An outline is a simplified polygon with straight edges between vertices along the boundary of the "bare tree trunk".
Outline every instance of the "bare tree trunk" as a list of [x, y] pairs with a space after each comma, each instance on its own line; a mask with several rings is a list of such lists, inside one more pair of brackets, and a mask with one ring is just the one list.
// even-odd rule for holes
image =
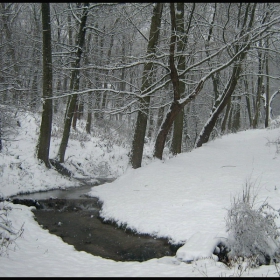
[[[176, 117], [174, 121], [173, 130], [171, 149], [172, 154], [175, 155], [181, 153], [182, 147], [183, 126], [184, 112], [183, 108], [182, 108]], [[184, 34], [185, 30], [184, 25], [184, 3], [177, 3], [177, 11], [176, 15], [175, 24], [176, 34], [177, 32], [180, 34]], [[179, 62], [177, 67], [178, 71], [184, 71], [185, 69], [185, 56], [181, 55], [180, 57], [179, 55]], [[179, 85], [178, 90], [179, 98], [185, 91], [185, 84], [182, 80], [184, 79], [184, 76], [181, 76], [179, 81]], [[183, 37], [182, 35], [178, 37], [179, 41], [177, 45], [177, 50], [179, 53], [182, 52], [185, 46]]]
[[[86, 29], [85, 29], [88, 11], [89, 3], [84, 3], [84, 7], [83, 14], [81, 20], [80, 27], [77, 39], [77, 47], [76, 60], [73, 66], [74, 70], [72, 72], [71, 79], [70, 90], [75, 91], [79, 90], [79, 74], [80, 62], [83, 50], [85, 38]], [[72, 120], [77, 100], [77, 94], [73, 94], [69, 96], [66, 108], [64, 127], [63, 134], [58, 153], [57, 157], [60, 163], [64, 162], [65, 153], [69, 138]]]
[[252, 126], [252, 121], [251, 106], [249, 95], [249, 88], [248, 83], [246, 79], [246, 77], [245, 78], [244, 80], [245, 90], [246, 107], [247, 107], [249, 122], [251, 128]]
[[81, 98], [79, 104], [78, 109], [78, 113], [77, 117], [79, 120], [83, 117], [84, 113], [84, 102], [83, 98]]
[[[130, 163], [134, 169], [141, 167], [144, 145], [144, 140], [146, 131], [148, 115], [148, 111], [150, 100], [150, 96], [147, 96], [140, 99], [140, 107], [138, 113], [136, 122], [136, 126], [133, 139], [130, 159]], [[155, 53], [158, 42], [161, 23], [161, 19], [163, 7], [164, 3], [156, 3], [153, 12], [151, 23], [149, 40], [147, 50], [147, 54], [151, 55]], [[142, 93], [146, 91], [150, 87], [152, 79], [153, 62], [149, 62], [144, 65], [144, 67], [141, 90]]]
[[[246, 56], [247, 51], [250, 46], [247, 41], [247, 38], [243, 38], [243, 43], [239, 43], [239, 44], [235, 46], [235, 52], [238, 53], [240, 49], [244, 46], [244, 51], [239, 54], [236, 59], [233, 66], [233, 70], [230, 78], [219, 101], [219, 103], [212, 112], [210, 117], [207, 121], [200, 133], [199, 137], [196, 141], [195, 147], [201, 147], [203, 144], [208, 142], [210, 135], [214, 128], [217, 120], [220, 114], [223, 110], [229, 101], [234, 91], [236, 86], [239, 79], [242, 68], [242, 63]], [[245, 25], [248, 20], [248, 25], [246, 29], [250, 30], [253, 24], [253, 22], [255, 15], [256, 5], [254, 2], [252, 5], [251, 13], [249, 13], [251, 3], [248, 3], [246, 9], [246, 15], [243, 19], [242, 29], [239, 35], [241, 38], [245, 30]], [[238, 24], [240, 24], [241, 21], [239, 17]]]
[[163, 153], [164, 147], [166, 140], [166, 138], [170, 129], [171, 128], [177, 114], [182, 110], [183, 106], [177, 102], [173, 102], [171, 105], [169, 110], [167, 114], [163, 123], [162, 124], [156, 140], [154, 153], [154, 157], [159, 158], [157, 159], [162, 159], [162, 155]]
[[259, 75], [257, 81], [257, 90], [255, 108], [255, 115], [253, 121], [253, 128], [257, 128], [259, 120], [260, 109], [261, 95], [263, 92], [263, 76], [261, 75], [263, 71], [263, 60], [261, 50], [258, 55], [258, 59], [259, 67], [258, 73]]
[[[162, 159], [162, 156], [164, 148], [168, 133], [173, 124], [174, 121], [178, 114], [183, 110], [184, 106], [190, 102], [201, 90], [205, 81], [201, 80], [197, 85], [193, 91], [189, 96], [183, 103], [179, 103], [180, 98], [179, 93], [180, 82], [178, 73], [176, 67], [174, 63], [174, 58], [176, 35], [175, 30], [176, 32], [176, 26], [174, 4], [170, 2], [171, 27], [171, 33], [172, 31], [170, 43], [169, 62], [171, 81], [173, 85], [173, 101], [168, 112], [165, 117], [164, 121], [163, 121], [160, 129], [156, 139], [154, 151], [154, 157], [159, 158], [157, 159]], [[190, 30], [190, 23], [194, 12], [195, 4], [194, 2], [193, 6], [189, 21], [189, 25], [188, 25], [185, 38], [187, 38], [188, 30]], [[186, 43], [184, 40], [184, 46]]]
[[72, 127], [75, 131], [76, 129], [77, 120], [78, 112], [78, 99], [79, 97], [77, 96], [76, 104], [75, 104], [73, 117], [72, 122]]
[[30, 104], [30, 108], [33, 110], [35, 110], [37, 103], [36, 101], [38, 97], [38, 69], [35, 69], [33, 75], [33, 79], [31, 87], [31, 93]]
[[[87, 110], [86, 127], [86, 131], [89, 135], [91, 133], [92, 117], [93, 101], [92, 103], [93, 96], [93, 92], [91, 90], [87, 95], [87, 105], [88, 103]], [[85, 65], [91, 64], [90, 63], [89, 56], [90, 45], [92, 44], [91, 39], [92, 39], [92, 35], [90, 32], [88, 35], [86, 48], [85, 61]], [[84, 73], [86, 73], [86, 77], [88, 80], [87, 85], [88, 89], [91, 89], [92, 87], [92, 81], [91, 77], [92, 75], [91, 70], [88, 70]]]
[[[92, 111], [93, 103], [92, 105], [93, 101], [92, 103], [93, 94], [92, 91], [88, 93], [88, 106], [86, 125], [86, 131], [89, 135], [91, 133], [92, 117]], [[88, 88], [92, 88], [92, 84], [90, 80]]]
[[236, 101], [234, 107], [233, 113], [232, 130], [233, 132], [237, 132], [240, 128], [240, 117], [241, 111], [240, 113], [241, 107], [240, 109], [241, 96], [238, 96], [236, 99]]
[[87, 120], [86, 125], [86, 131], [89, 135], [91, 133], [91, 129], [92, 117], [92, 112], [88, 112]]
[[[253, 128], [257, 128], [259, 120], [260, 108], [261, 97], [264, 92], [263, 77], [262, 75], [265, 62], [265, 54], [263, 54], [261, 50], [258, 53], [258, 59], [259, 65], [258, 74], [259, 74], [257, 82], [258, 86], [257, 91], [256, 101], [255, 110], [255, 114], [252, 125], [253, 125]], [[267, 11], [266, 13], [262, 20], [262, 23], [263, 25], [268, 18], [269, 16], [269, 14]], [[263, 47], [262, 44], [262, 40], [260, 40], [259, 43], [261, 48]]]
[[0, 112], [0, 153], [2, 150], [2, 115]]
[[152, 109], [150, 107], [149, 109], [149, 114], [148, 129], [147, 136], [150, 140], [152, 138], [154, 129], [154, 113]]
[[232, 132], [232, 121], [233, 111], [233, 107], [231, 104], [229, 115], [227, 127], [228, 132]]
[[[100, 94], [100, 100], [101, 98], [100, 106], [99, 119], [103, 120], [104, 118], [104, 110], [106, 102], [107, 93], [106, 92], [107, 84], [105, 80], [103, 83], [103, 86], [104, 90], [102, 94]], [[100, 55], [102, 59], [104, 55], [104, 37], [101, 37], [100, 42], [100, 47], [101, 53]], [[103, 31], [105, 31], [105, 25], [103, 28]]]
[[[58, 94], [62, 89], [62, 83], [60, 77], [59, 76], [57, 83], [57, 85], [56, 90]], [[58, 105], [59, 107], [58, 99], [55, 99], [54, 101], [54, 105], [53, 110], [54, 108], [54, 113], [57, 114], [58, 112]]]
[[51, 36], [50, 11], [50, 3], [42, 3], [42, 16], [43, 38], [43, 100], [44, 98], [43, 106], [42, 117], [39, 137], [37, 149], [37, 158], [45, 163], [46, 167], [50, 168], [51, 166], [49, 159], [49, 152], [51, 136], [52, 120], [52, 65], [52, 59]]
[[[265, 128], [267, 128], [269, 126], [270, 116], [269, 99], [270, 97], [269, 91], [270, 89], [269, 85], [270, 81], [269, 76], [269, 56], [268, 52], [266, 52], [265, 63], [267, 79], [266, 80], [266, 86], [265, 103]], [[267, 48], [269, 47], [268, 44], [268, 38], [267, 41]]]
[[[15, 87], [22, 87], [22, 84], [19, 78], [19, 68], [17, 58], [16, 59], [15, 43], [13, 39], [12, 32], [10, 27], [9, 24], [11, 20], [11, 16], [12, 14], [10, 10], [11, 4], [11, 3], [0, 2], [0, 12], [2, 19], [3, 24], [1, 27], [6, 38], [6, 40], [8, 47], [6, 54], [10, 60], [11, 68], [13, 68], [13, 73], [12, 71], [11, 75], [13, 78], [13, 83]], [[17, 91], [13, 89], [13, 96], [12, 96], [14, 105], [15, 104], [17, 104], [19, 100], [19, 96]]]
[[224, 133], [226, 129], [226, 124], [229, 116], [231, 105], [231, 99], [229, 99], [229, 100], [226, 106], [227, 106], [226, 109], [226, 110], [222, 123], [221, 128], [221, 132]]
[[216, 108], [214, 112], [213, 112], [203, 128], [196, 142], [195, 147], [201, 147], [202, 145], [203, 144], [208, 142], [211, 133], [219, 116], [219, 115], [227, 104], [228, 103], [231, 96], [234, 91], [238, 81], [241, 70], [241, 61], [242, 61], [245, 54], [243, 54], [241, 59], [235, 64], [232, 75], [224, 91], [223, 96], [220, 103], [219, 104]]

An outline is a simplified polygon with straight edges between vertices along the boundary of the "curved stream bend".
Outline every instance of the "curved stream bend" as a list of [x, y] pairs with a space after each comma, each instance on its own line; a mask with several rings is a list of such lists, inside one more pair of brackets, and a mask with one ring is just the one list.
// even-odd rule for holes
[[177, 250], [181, 245], [176, 246], [169, 244], [167, 239], [159, 238], [157, 239], [151, 236], [136, 234], [118, 227], [112, 223], [104, 223], [99, 216], [101, 205], [97, 198], [90, 197], [86, 197], [86, 193], [90, 191], [92, 186], [87, 185], [82, 187], [65, 190], [55, 190], [24, 195], [19, 195], [12, 198], [13, 203], [17, 203], [24, 204], [29, 206], [34, 205], [37, 209], [33, 210], [35, 218], [40, 225], [51, 233], [61, 237], [63, 241], [74, 246], [79, 251], [85, 251], [94, 255], [117, 261], [145, 261], [154, 258], [160, 258], [164, 256], [175, 256]]

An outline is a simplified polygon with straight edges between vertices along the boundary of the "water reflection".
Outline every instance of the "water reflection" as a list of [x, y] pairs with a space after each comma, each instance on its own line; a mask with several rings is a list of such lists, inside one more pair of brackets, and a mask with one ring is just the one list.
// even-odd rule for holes
[[91, 188], [98, 185], [114, 181], [114, 179], [110, 178], [96, 178], [95, 182], [91, 180], [91, 183], [89, 183], [89, 180], [82, 182], [87, 185], [82, 186], [64, 189], [59, 189], [44, 191], [31, 193], [29, 194], [21, 194], [13, 196], [11, 196], [12, 200], [14, 198], [26, 199], [43, 200], [51, 198], [66, 199], [77, 199], [82, 197], [85, 198], [87, 197], [86, 194], [91, 191]]

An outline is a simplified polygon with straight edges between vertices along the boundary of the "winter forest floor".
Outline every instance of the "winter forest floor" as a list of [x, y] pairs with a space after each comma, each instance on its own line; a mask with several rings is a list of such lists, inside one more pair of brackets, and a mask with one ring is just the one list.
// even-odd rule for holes
[[[162, 161], [150, 159], [147, 155], [152, 154], [152, 144], [146, 143], [143, 167], [135, 170], [128, 168], [128, 158], [129, 146], [119, 142], [119, 146], [108, 137], [86, 135], [84, 131], [84, 123], [80, 122], [78, 132], [72, 135], [67, 149], [65, 166], [74, 173], [74, 177], [80, 178], [88, 176], [92, 177], [117, 178], [114, 182], [108, 183], [92, 188], [88, 195], [96, 197], [103, 203], [100, 215], [106, 220], [113, 221], [120, 226], [128, 228], [136, 232], [169, 239], [171, 243], [184, 243], [174, 257], [165, 257], [142, 262], [118, 262], [101, 258], [84, 252], [79, 252], [56, 236], [39, 226], [34, 219], [33, 208], [5, 201], [1, 202], [0, 217], [10, 225], [15, 234], [6, 232], [5, 234], [14, 240], [8, 250], [1, 249], [0, 273], [1, 277], [58, 277], [63, 276], [90, 277], [138, 277], [168, 277], [231, 276], [278, 277], [278, 264], [263, 265], [252, 269], [247, 262], [238, 262], [229, 267], [219, 261], [213, 253], [217, 245], [230, 237], [227, 228], [227, 214], [237, 197], [242, 195], [245, 186], [251, 185], [252, 197], [256, 196], [253, 206], [254, 210], [267, 203], [271, 206], [270, 210], [278, 227], [280, 226], [279, 212], [280, 204], [279, 170], [280, 166], [279, 145], [280, 129], [278, 124], [271, 125], [270, 129], [255, 129], [222, 136], [190, 152], [173, 157], [165, 156]], [[40, 122], [40, 117], [23, 111], [17, 117], [20, 124], [3, 144], [3, 149], [0, 155], [0, 193], [4, 199], [14, 194], [80, 186], [79, 180], [62, 176], [54, 170], [48, 170], [34, 158]], [[59, 129], [54, 126], [50, 155], [52, 159], [56, 154], [60, 139]], [[2, 236], [5, 231], [1, 226]], [[267, 247], [272, 248], [269, 242]]]

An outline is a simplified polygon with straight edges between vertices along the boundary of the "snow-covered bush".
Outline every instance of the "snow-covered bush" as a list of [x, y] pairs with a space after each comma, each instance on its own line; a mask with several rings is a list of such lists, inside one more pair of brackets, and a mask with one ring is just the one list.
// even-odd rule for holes
[[280, 127], [280, 117], [279, 116], [275, 119], [270, 121], [269, 129], [273, 129], [278, 128]]
[[8, 250], [12, 247], [16, 246], [15, 240], [20, 236], [22, 235], [23, 231], [23, 226], [18, 230], [14, 229], [11, 221], [9, 220], [8, 215], [11, 210], [12, 210], [10, 206], [9, 208], [8, 202], [4, 201], [1, 202], [1, 198], [0, 201], [0, 256], [7, 256], [8, 254]]
[[[276, 153], [280, 153], [280, 135], [279, 137], [273, 140], [267, 139], [268, 141], [266, 145], [269, 146], [272, 144], [275, 145], [276, 149]], [[268, 129], [275, 129], [280, 127], [280, 116], [279, 116], [275, 119], [270, 121], [270, 125], [269, 125]]]
[[18, 111], [16, 108], [5, 106], [0, 104], [0, 136], [1, 140], [5, 139], [5, 145], [15, 138], [14, 137], [17, 131], [17, 127], [21, 126], [20, 125], [20, 122], [17, 117]]
[[277, 227], [275, 221], [279, 216], [279, 212], [277, 211], [267, 203], [262, 203], [260, 207], [255, 207], [255, 203], [257, 195], [254, 192], [254, 184], [247, 181], [243, 191], [242, 196], [235, 197], [227, 214], [226, 223], [227, 230], [229, 234], [227, 242], [227, 246], [230, 251], [228, 257], [231, 265], [240, 261], [240, 258], [246, 261], [250, 267], [258, 266], [264, 264], [269, 264], [272, 260], [279, 262], [280, 255], [278, 255], [280, 246], [279, 239], [279, 232]]
[[273, 145], [275, 145], [276, 149], [276, 153], [280, 153], [280, 137], [276, 138], [278, 139], [272, 140], [272, 141], [268, 139], [268, 141], [266, 145], [269, 146], [272, 144]]
[[125, 148], [129, 147], [131, 142], [132, 142], [133, 133], [133, 129], [132, 125], [125, 121], [120, 122], [113, 120], [107, 119], [103, 119], [101, 120], [97, 120], [95, 124], [94, 128], [92, 132], [92, 136], [100, 138], [100, 140], [106, 144], [108, 148], [109, 153], [114, 144], [115, 145]]

